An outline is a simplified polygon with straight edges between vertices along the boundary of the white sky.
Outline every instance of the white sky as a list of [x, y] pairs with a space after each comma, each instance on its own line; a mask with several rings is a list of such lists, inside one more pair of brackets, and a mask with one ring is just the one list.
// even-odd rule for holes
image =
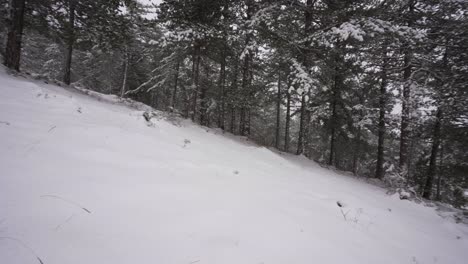
[[137, 0], [141, 3], [146, 4], [152, 4], [150, 3], [158, 4], [162, 2], [162, 0]]
[[[161, 0], [137, 0], [141, 3], [146, 5], [153, 4], [159, 4], [163, 1]], [[148, 19], [151, 19], [156, 18], [156, 14], [155, 13], [151, 13], [144, 16], [145, 17]]]

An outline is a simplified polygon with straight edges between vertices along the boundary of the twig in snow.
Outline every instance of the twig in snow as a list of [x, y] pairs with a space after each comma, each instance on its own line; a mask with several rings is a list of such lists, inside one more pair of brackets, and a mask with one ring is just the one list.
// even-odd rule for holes
[[51, 127], [48, 131], [48, 133], [52, 131], [52, 130], [56, 128], [55, 124], [54, 126]]
[[10, 123], [6, 121], [0, 121], [0, 124], [4, 124], [8, 126], [10, 125]]
[[69, 217], [63, 222], [56, 226], [55, 230], [57, 231], [57, 230], [61, 228], [61, 226], [69, 222], [75, 215], [76, 214], [73, 214]]
[[86, 212], [90, 214], [92, 212], [83, 206], [73, 201], [65, 199], [59, 196], [53, 195], [43, 195], [39, 197], [49, 198], [53, 198], [61, 200], [68, 203], [76, 206], [80, 208]]
[[192, 264], [200, 262], [200, 260], [198, 260], [190, 262], [190, 264]]
[[34, 255], [39, 262], [40, 264], [44, 264], [44, 263], [35, 251], [29, 246], [25, 243], [19, 239], [12, 237], [0, 237], [0, 239], [8, 240], [13, 241], [25, 248], [33, 255]]
[[346, 222], [347, 220], [347, 218], [346, 217], [349, 212], [348, 210], [345, 214], [344, 212], [341, 208], [340, 210]]

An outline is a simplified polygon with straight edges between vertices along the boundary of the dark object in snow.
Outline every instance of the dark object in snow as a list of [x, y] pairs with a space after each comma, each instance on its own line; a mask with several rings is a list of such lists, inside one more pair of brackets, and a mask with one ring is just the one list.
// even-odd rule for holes
[[8, 126], [10, 125], [10, 123], [5, 121], [0, 121], [0, 124], [4, 124]]
[[239, 175], [239, 171], [235, 170], [233, 173], [237, 175], [238, 173]]
[[88, 213], [91, 214], [91, 211], [86, 208], [83, 206], [73, 201], [63, 198], [59, 196], [53, 195], [43, 195], [39, 197], [49, 198], [53, 198], [61, 200], [68, 203], [76, 206]]
[[78, 113], [82, 113], [81, 107], [80, 106], [77, 110]]
[[147, 122], [151, 122], [150, 121], [152, 118], [157, 116], [158, 115], [154, 112], [150, 111], [145, 111], [143, 114], [143, 116]]
[[184, 143], [183, 148], [184, 148], [189, 145], [187, 144], [190, 144], [192, 142], [188, 139], [184, 139]]
[[13, 237], [0, 237], [0, 239], [9, 240], [15, 242], [20, 245], [24, 248], [28, 250], [32, 255], [34, 255], [39, 262], [40, 264], [44, 264], [44, 262], [42, 260], [34, 250], [27, 244], [21, 240]]
[[336, 202], [339, 207], [344, 207], [344, 205], [339, 201]]

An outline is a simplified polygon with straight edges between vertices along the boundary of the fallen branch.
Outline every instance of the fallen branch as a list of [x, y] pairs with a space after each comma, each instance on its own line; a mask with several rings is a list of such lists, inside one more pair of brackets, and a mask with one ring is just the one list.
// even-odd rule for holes
[[12, 237], [0, 237], [0, 239], [9, 240], [15, 242], [20, 245], [24, 248], [25, 248], [33, 255], [34, 255], [39, 262], [40, 264], [44, 264], [44, 263], [35, 251], [29, 246], [25, 243], [19, 239]]
[[53, 195], [43, 195], [39, 197], [49, 198], [53, 198], [61, 200], [68, 203], [76, 206], [80, 208], [86, 212], [90, 214], [92, 212], [83, 206], [73, 201], [65, 199], [59, 196]]

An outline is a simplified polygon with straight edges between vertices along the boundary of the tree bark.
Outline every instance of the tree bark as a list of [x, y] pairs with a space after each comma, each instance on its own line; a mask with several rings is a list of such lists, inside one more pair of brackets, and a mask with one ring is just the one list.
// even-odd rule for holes
[[[386, 96], [387, 76], [387, 67], [388, 59], [384, 53], [384, 57], [382, 67], [380, 88], [379, 105], [379, 113], [378, 134], [378, 138], [377, 157], [375, 177], [379, 179], [383, 178], [384, 174], [383, 168], [384, 160], [384, 146], [386, 126], [385, 125], [386, 104], [386, 100], [387, 94]], [[384, 52], [386, 53], [386, 49]]]
[[206, 83], [209, 79], [209, 66], [206, 66], [205, 69], [206, 76], [206, 80], [204, 84], [201, 86], [200, 93], [200, 124], [203, 126], [209, 126], [209, 120], [207, 110], [208, 110], [208, 106], [206, 98], [207, 87], [207, 83]]
[[200, 45], [197, 40], [196, 42], [195, 40], [194, 48], [194, 52], [192, 66], [192, 89], [194, 90], [193, 94], [192, 103], [192, 113], [191, 117], [192, 121], [195, 121], [197, 112], [197, 101], [199, 94], [199, 77], [200, 55]]
[[[249, 82], [250, 60], [250, 55], [248, 51], [244, 56], [243, 70], [242, 75], [242, 82], [241, 86], [242, 94], [245, 96], [249, 94]], [[240, 130], [240, 135], [245, 137], [246, 133], [247, 110], [247, 102], [244, 102], [249, 99], [250, 98], [244, 98], [244, 100], [242, 107], [241, 107], [239, 124]], [[247, 40], [246, 43], [246, 47], [247, 47], [249, 40]]]
[[[249, 49], [252, 37], [252, 33], [248, 32], [246, 35], [245, 44], [245, 50], [243, 54], [242, 79], [241, 89], [244, 96], [240, 113], [239, 127], [241, 136], [244, 136], [248, 134], [250, 129], [248, 124], [249, 120], [249, 107], [248, 100], [250, 100], [250, 91], [251, 87], [250, 83], [251, 77], [251, 67], [252, 55]], [[251, 19], [254, 12], [254, 0], [247, 0], [246, 20], [248, 21]]]
[[304, 142], [305, 120], [306, 102], [305, 98], [306, 96], [304, 92], [302, 95], [301, 104], [301, 108], [300, 113], [301, 113], [299, 129], [298, 138], [298, 143], [297, 150], [296, 154], [299, 155], [303, 154], [304, 150]]
[[[306, 100], [307, 94], [310, 94], [310, 91], [306, 91], [302, 94], [301, 105], [301, 111], [300, 126], [298, 138], [298, 142], [297, 155], [305, 154], [303, 153], [308, 145], [308, 135], [309, 137], [308, 125], [310, 117], [310, 114], [307, 108], [308, 100]], [[307, 0], [306, 5], [304, 11], [304, 36], [308, 39], [309, 34], [311, 34], [312, 26], [312, 9], [314, 1], [312, 0]], [[310, 56], [311, 58], [310, 46], [311, 42], [307, 40], [304, 46], [306, 47], [302, 50], [303, 56], [303, 63], [304, 67], [308, 71], [311, 65]]]
[[[399, 166], [401, 173], [403, 177], [409, 177], [408, 172], [409, 153], [410, 133], [410, 95], [411, 85], [412, 65], [411, 61], [412, 57], [411, 51], [408, 49], [410, 48], [408, 43], [406, 43], [404, 49], [404, 66], [403, 79], [404, 83], [403, 87], [402, 110], [401, 122], [400, 141]], [[409, 2], [408, 26], [411, 27], [412, 25], [412, 16], [414, 8], [414, 0]]]
[[423, 198], [430, 199], [432, 195], [432, 191], [433, 183], [437, 168], [436, 162], [441, 139], [441, 125], [442, 111], [439, 106], [437, 111], [435, 123], [433, 133], [433, 142], [431, 152], [429, 167], [423, 193]]
[[277, 104], [276, 123], [276, 130], [275, 145], [276, 149], [279, 149], [280, 143], [280, 122], [281, 114], [280, 116], [281, 108], [281, 71], [278, 71], [278, 77], [277, 96]]
[[223, 131], [225, 128], [225, 95], [226, 97], [225, 91], [226, 71], [226, 56], [225, 47], [223, 47], [222, 54], [220, 69], [219, 83], [220, 95], [219, 93], [220, 103], [218, 119], [218, 127], [222, 129]]
[[124, 96], [127, 84], [127, 78], [128, 74], [129, 60], [128, 48], [126, 46], [125, 50], [124, 67], [124, 75], [121, 89], [120, 98], [124, 98], [122, 97]]
[[178, 60], [175, 66], [175, 67], [174, 86], [172, 96], [172, 100], [171, 104], [172, 110], [174, 110], [176, 109], [177, 101], [177, 96], [178, 84], [180, 65], [180, 61]]
[[358, 172], [359, 166], [358, 166], [360, 158], [361, 152], [361, 127], [358, 127], [357, 132], [357, 134], [355, 142], [355, 147], [353, 155], [353, 173], [354, 175], [358, 175]]
[[335, 65], [334, 80], [334, 84], [332, 90], [332, 100], [331, 104], [332, 110], [330, 121], [331, 128], [330, 135], [330, 141], [328, 165], [333, 165], [334, 159], [336, 162], [335, 157], [335, 145], [336, 137], [337, 115], [337, 102], [338, 98], [339, 82], [339, 68], [337, 64], [339, 60], [335, 60], [336, 66]]
[[18, 71], [20, 70], [20, 63], [21, 51], [22, 37], [24, 25], [25, 0], [10, 0], [10, 11], [9, 26], [6, 46], [4, 62], [4, 65], [11, 69]]
[[72, 62], [73, 48], [75, 40], [75, 4], [76, 6], [75, 0], [69, 0], [68, 3], [69, 11], [68, 15], [69, 19], [66, 30], [66, 41], [65, 39], [66, 45], [65, 64], [63, 80], [65, 84], [69, 85], [71, 81], [71, 68]]
[[236, 107], [237, 97], [235, 96], [237, 93], [238, 88], [238, 84], [239, 66], [239, 62], [236, 57], [234, 64], [234, 70], [233, 79], [231, 85], [231, 90], [230, 107], [231, 111], [230, 124], [230, 132], [233, 134], [237, 133], [236, 132]]
[[289, 152], [290, 138], [290, 122], [291, 116], [290, 112], [291, 108], [291, 95], [288, 89], [287, 94], [287, 101], [286, 112], [285, 131], [285, 135], [284, 150], [285, 152]]
[[[436, 200], [439, 201], [441, 200], [441, 196], [442, 178], [442, 173], [438, 173], [437, 183], [436, 194]], [[443, 169], [444, 149], [443, 144], [441, 139], [440, 146], [440, 153], [439, 168], [443, 170]]]
[[333, 165], [333, 163], [335, 155], [334, 151], [335, 149], [335, 134], [336, 127], [335, 129], [336, 109], [336, 100], [333, 100], [332, 105], [332, 109], [331, 126], [330, 139], [330, 143], [329, 156], [328, 165]]

